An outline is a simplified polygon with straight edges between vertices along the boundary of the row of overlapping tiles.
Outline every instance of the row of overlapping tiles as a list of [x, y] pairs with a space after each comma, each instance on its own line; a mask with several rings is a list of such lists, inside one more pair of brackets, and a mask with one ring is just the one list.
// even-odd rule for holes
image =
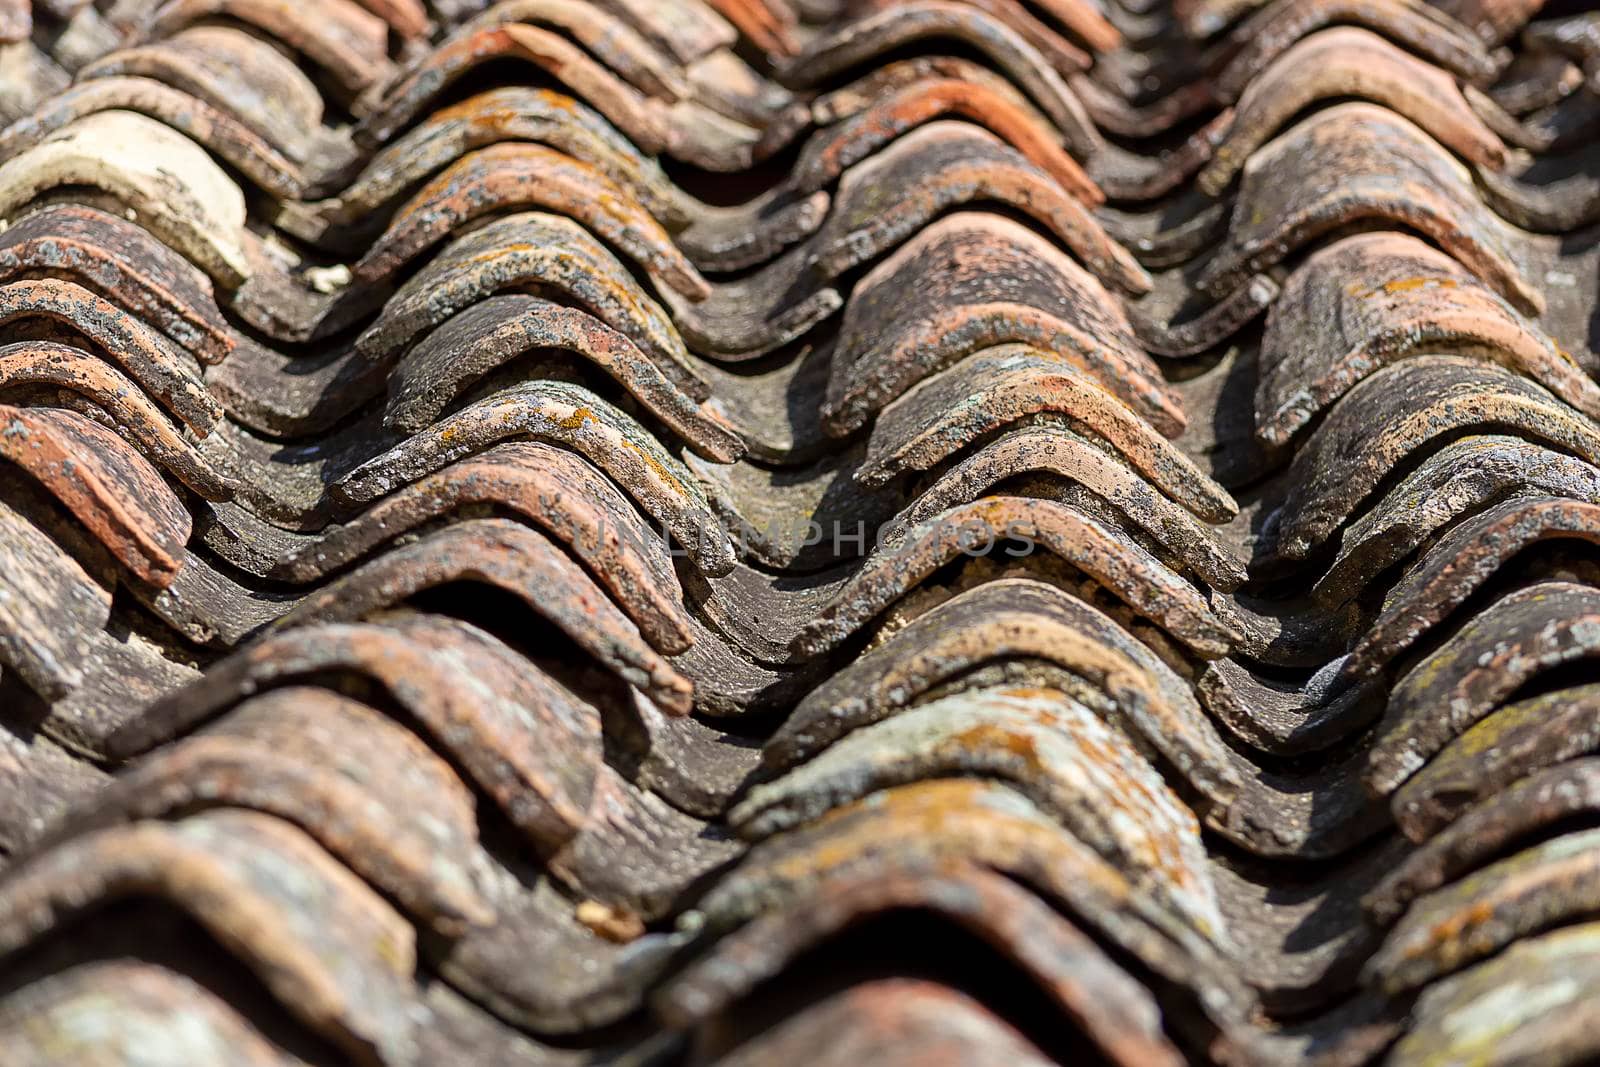
[[[528, 1063], [684, 1054], [694, 1060], [1067, 1059], [1061, 1025], [1113, 1062], [1582, 1058], [1594, 1042], [1573, 1010], [1600, 982], [1591, 928], [1594, 710], [1583, 664], [1600, 646], [1587, 557], [1600, 495], [1590, 322], [1595, 312], [1596, 21], [1528, 4], [1310, 0], [1098, 8], [1076, 0], [799, 4], [770, 0], [451, 3], [257, 0], [2, 4], [0, 302], [0, 450], [14, 467], [0, 511], [0, 696], [3, 706], [0, 1034], [26, 1063], [115, 1055], [159, 1025], [176, 1060]], [[891, 917], [941, 933], [931, 951]], [[798, 975], [821, 952], [830, 980]]]

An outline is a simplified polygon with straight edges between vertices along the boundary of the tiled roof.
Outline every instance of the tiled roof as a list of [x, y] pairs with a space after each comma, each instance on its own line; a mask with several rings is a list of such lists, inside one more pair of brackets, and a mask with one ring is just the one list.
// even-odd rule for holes
[[0, 1065], [502, 1065], [1213, 1064], [1237, 1067], [1577, 1063], [1600, 1059], [1600, 674], [1600, 14], [1539, 0], [14, 0], [0, 0], [0, 970]]

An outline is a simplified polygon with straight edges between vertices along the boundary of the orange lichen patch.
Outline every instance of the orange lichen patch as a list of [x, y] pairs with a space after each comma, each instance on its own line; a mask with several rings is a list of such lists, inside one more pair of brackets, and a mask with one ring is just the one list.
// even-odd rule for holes
[[1434, 288], [1439, 289], [1453, 289], [1459, 286], [1459, 281], [1446, 277], [1429, 276], [1398, 279], [1387, 281], [1377, 286], [1371, 286], [1360, 283], [1352, 283], [1347, 291], [1361, 300], [1381, 294], [1393, 295]]
[[1424, 940], [1408, 945], [1403, 954], [1408, 959], [1417, 959], [1436, 951], [1443, 945], [1471, 934], [1473, 928], [1488, 922], [1494, 915], [1493, 905], [1483, 900], [1463, 911], [1447, 917], [1428, 929]]
[[1218, 951], [1203, 935], [1174, 918], [1146, 892], [1139, 891], [1016, 791], [991, 783], [962, 779], [938, 779], [889, 789], [829, 813], [817, 821], [763, 841], [723, 877], [703, 902], [703, 911], [713, 928], [724, 928], [788, 906], [811, 895], [832, 880], [858, 878], [870, 871], [927, 870], [930, 866], [958, 861], [1000, 870], [1077, 915], [1152, 968], [1177, 976], [1184, 967], [1211, 974], [1219, 963]]
[[645, 933], [645, 926], [638, 916], [618, 910], [598, 901], [586, 900], [578, 903], [573, 913], [578, 922], [606, 940], [620, 944], [635, 941]]

